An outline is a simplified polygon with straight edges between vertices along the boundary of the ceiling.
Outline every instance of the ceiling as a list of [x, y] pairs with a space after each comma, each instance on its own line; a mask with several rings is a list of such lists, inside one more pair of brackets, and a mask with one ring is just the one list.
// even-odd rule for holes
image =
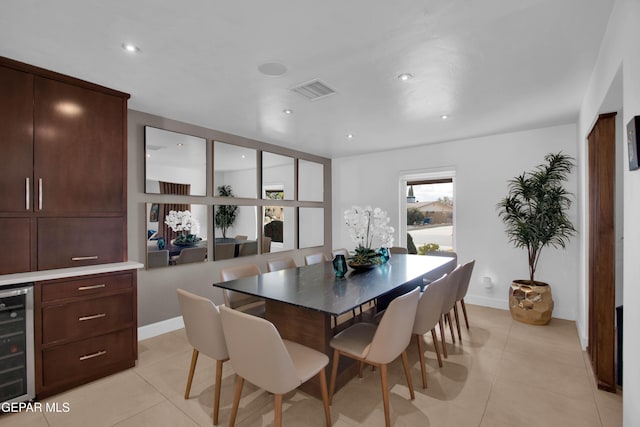
[[[0, 4], [0, 55], [108, 86], [131, 94], [129, 108], [332, 158], [361, 153], [575, 122], [609, 17], [614, 0], [285, 0], [253, 1], [187, 0], [179, 2], [159, 2], [155, 0], [3, 0]], [[320, 79], [337, 93], [312, 102], [290, 89], [313, 79]], [[257, 67], [266, 62], [279, 62], [287, 67], [286, 73], [277, 77], [262, 74]], [[141, 49], [132, 55], [121, 47], [129, 41]], [[402, 82], [397, 76], [408, 72], [414, 77]]]

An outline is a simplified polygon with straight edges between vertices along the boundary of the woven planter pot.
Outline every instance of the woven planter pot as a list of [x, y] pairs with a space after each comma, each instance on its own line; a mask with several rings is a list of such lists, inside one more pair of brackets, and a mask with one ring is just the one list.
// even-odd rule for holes
[[516, 280], [511, 283], [509, 294], [509, 308], [513, 319], [525, 323], [535, 325], [547, 325], [551, 319], [554, 303], [551, 292], [551, 288], [547, 283], [534, 281], [533, 285], [527, 280]]

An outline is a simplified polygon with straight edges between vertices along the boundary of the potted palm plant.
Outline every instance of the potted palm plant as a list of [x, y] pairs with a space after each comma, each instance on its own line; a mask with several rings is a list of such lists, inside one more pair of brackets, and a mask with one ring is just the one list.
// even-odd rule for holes
[[574, 166], [574, 158], [560, 152], [547, 154], [544, 162], [533, 170], [522, 174], [509, 181], [507, 196], [498, 203], [499, 215], [505, 224], [509, 241], [518, 248], [526, 249], [528, 254], [529, 280], [514, 280], [510, 288], [509, 301], [510, 311], [513, 318], [524, 323], [543, 325], [550, 321], [554, 303], [552, 298], [550, 286], [546, 283], [535, 280], [535, 274], [541, 252], [544, 247], [565, 248], [570, 238], [576, 231], [568, 216], [568, 211], [571, 205], [571, 194], [563, 186]]

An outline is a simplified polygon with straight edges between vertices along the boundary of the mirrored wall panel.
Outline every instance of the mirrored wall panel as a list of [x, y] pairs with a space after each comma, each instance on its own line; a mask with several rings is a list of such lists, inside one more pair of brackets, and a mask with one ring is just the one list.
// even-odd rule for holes
[[265, 206], [263, 209], [263, 225], [262, 229], [265, 242], [270, 240], [269, 247], [269, 252], [277, 252], [295, 249], [295, 208], [291, 207], [273, 206]]
[[299, 224], [298, 228], [299, 232], [299, 247], [304, 248], [315, 247], [324, 245], [324, 208], [317, 208], [299, 207]]
[[146, 239], [147, 269], [206, 261], [208, 259], [207, 246], [208, 229], [207, 224], [207, 206], [198, 204], [159, 203], [146, 203], [146, 216], [147, 232]]
[[221, 260], [258, 254], [258, 246], [260, 242], [258, 240], [257, 229], [258, 219], [257, 214], [258, 210], [256, 206], [220, 205], [216, 205], [214, 209], [215, 240], [214, 251], [214, 260]]
[[147, 126], [145, 126], [145, 192], [156, 194], [172, 194], [206, 196], [206, 166], [207, 162], [206, 149], [206, 139]]
[[262, 152], [262, 198], [276, 200], [294, 200], [294, 158], [267, 152]]
[[229, 186], [234, 197], [250, 198], [254, 199], [258, 197], [257, 184], [257, 155], [255, 149], [238, 146], [217, 141], [214, 141], [214, 172], [213, 181], [214, 189], [213, 196], [220, 196], [219, 186]]
[[324, 168], [322, 164], [315, 162], [299, 159], [298, 164], [298, 200], [305, 201], [315, 201], [322, 202], [324, 198]]

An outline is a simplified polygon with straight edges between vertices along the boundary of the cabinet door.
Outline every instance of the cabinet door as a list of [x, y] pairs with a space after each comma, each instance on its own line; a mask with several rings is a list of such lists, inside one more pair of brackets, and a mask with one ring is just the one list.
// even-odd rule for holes
[[32, 190], [33, 179], [32, 175], [33, 165], [33, 75], [0, 66], [0, 115], [2, 122], [0, 126], [0, 147], [2, 154], [2, 173], [0, 173], [0, 212], [26, 212], [32, 210]]
[[75, 267], [124, 261], [126, 249], [126, 240], [124, 218], [120, 217], [110, 218], [39, 218], [37, 223], [38, 231], [37, 239], [38, 251], [38, 270], [44, 270], [58, 268]]
[[36, 210], [43, 213], [70, 214], [122, 212], [125, 204], [123, 181], [126, 166], [124, 148], [125, 101], [119, 97], [41, 77], [35, 77], [34, 146], [34, 177], [38, 198]]
[[5, 249], [0, 257], [0, 274], [18, 273], [31, 271], [31, 243], [32, 239], [31, 228], [31, 218], [0, 218], [0, 230], [2, 230], [2, 237], [5, 247]]

